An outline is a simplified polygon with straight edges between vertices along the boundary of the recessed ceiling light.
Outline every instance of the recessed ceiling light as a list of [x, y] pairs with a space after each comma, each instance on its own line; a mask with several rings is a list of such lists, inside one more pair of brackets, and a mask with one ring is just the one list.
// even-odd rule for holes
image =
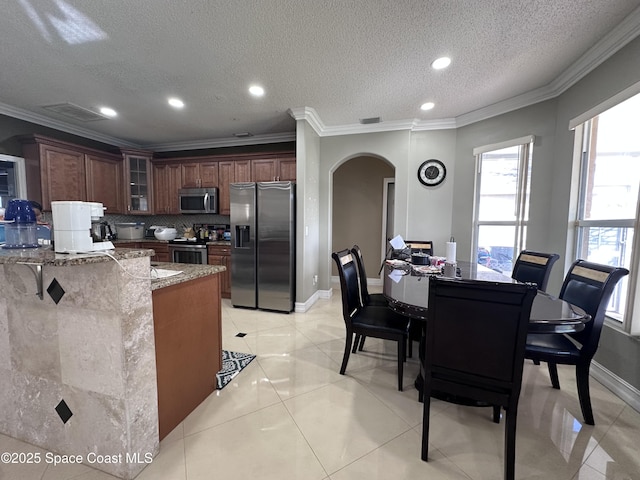
[[433, 109], [435, 106], [436, 105], [432, 102], [429, 102], [422, 104], [420, 108], [425, 111]]
[[443, 69], [449, 66], [452, 60], [448, 57], [443, 57], [436, 59], [431, 65], [434, 69], [438, 70]]
[[177, 98], [169, 98], [168, 101], [169, 105], [170, 105], [175, 108], [183, 108], [184, 106], [184, 102], [181, 100]]
[[257, 96], [263, 96], [264, 94], [265, 93], [263, 88], [257, 85], [252, 85], [254, 86], [250, 86], [249, 91], [252, 95]]
[[117, 112], [114, 110], [108, 107], [101, 107], [99, 112], [106, 116], [110, 117], [114, 117], [117, 116]]

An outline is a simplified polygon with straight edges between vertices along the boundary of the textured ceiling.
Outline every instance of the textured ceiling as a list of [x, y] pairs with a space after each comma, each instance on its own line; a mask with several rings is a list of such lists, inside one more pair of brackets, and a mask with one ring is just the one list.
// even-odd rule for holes
[[[638, 19], [638, 0], [388, 0], [14, 0], [4, 3], [0, 20], [0, 112], [45, 124], [46, 120], [127, 144], [145, 146], [202, 142], [233, 138], [234, 133], [248, 131], [257, 137], [294, 132], [295, 122], [287, 110], [303, 107], [313, 108], [324, 126], [333, 129], [358, 124], [360, 118], [381, 117], [384, 125], [402, 121], [429, 122], [456, 118], [551, 85], [605, 38], [621, 26], [628, 15]], [[44, 105], [68, 102], [93, 110], [105, 104], [120, 112], [117, 118], [83, 123], [44, 110]], [[442, 54], [450, 56], [454, 63], [445, 71], [434, 71], [428, 65]], [[182, 98], [187, 106], [179, 112], [167, 107], [166, 98], [172, 95]], [[251, 83], [263, 84], [267, 94], [259, 100], [246, 93]], [[427, 113], [418, 108], [428, 100], [437, 106]]]

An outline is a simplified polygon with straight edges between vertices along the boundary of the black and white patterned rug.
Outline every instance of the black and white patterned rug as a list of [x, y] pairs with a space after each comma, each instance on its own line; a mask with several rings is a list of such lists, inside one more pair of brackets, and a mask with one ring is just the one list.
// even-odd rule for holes
[[222, 389], [243, 369], [255, 358], [255, 355], [224, 350], [223, 349], [222, 366], [222, 370], [216, 374], [217, 380], [217, 389]]

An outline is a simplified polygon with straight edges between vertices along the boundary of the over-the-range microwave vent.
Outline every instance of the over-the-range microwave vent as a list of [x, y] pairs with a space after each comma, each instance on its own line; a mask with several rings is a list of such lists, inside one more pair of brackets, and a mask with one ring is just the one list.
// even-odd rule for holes
[[88, 122], [108, 119], [108, 117], [93, 111], [71, 103], [62, 103], [42, 106], [42, 108], [69, 118], [84, 122]]

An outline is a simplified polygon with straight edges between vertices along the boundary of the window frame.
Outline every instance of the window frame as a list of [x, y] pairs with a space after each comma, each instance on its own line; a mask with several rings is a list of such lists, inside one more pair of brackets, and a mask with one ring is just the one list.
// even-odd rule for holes
[[[636, 210], [634, 218], [615, 218], [595, 220], [586, 220], [582, 218], [586, 201], [587, 181], [589, 161], [587, 157], [590, 140], [590, 122], [601, 114], [636, 95], [638, 91], [634, 88], [628, 96], [622, 98], [618, 95], [591, 110], [587, 119], [584, 114], [577, 118], [582, 120], [580, 124], [576, 124], [577, 119], [570, 121], [570, 129], [574, 130], [575, 138], [574, 149], [580, 148], [579, 152], [574, 152], [574, 157], [577, 163], [578, 175], [578, 191], [572, 233], [574, 238], [572, 256], [574, 260], [579, 259], [581, 250], [585, 227], [624, 228], [633, 229], [633, 241], [631, 245], [630, 264], [625, 308], [620, 318], [605, 313], [605, 323], [612, 328], [622, 331], [632, 336], [640, 336], [640, 316], [633, 314], [640, 311], [640, 284], [638, 280], [638, 272], [633, 267], [638, 265], [640, 260], [640, 192], [636, 200]], [[616, 102], [611, 101], [615, 98]]]
[[[472, 224], [472, 241], [471, 262], [476, 263], [478, 256], [478, 247], [479, 227], [484, 226], [512, 226], [516, 229], [513, 246], [514, 250], [513, 262], [518, 253], [526, 247], [526, 231], [528, 227], [529, 217], [530, 200], [527, 194], [531, 195], [531, 181], [529, 172], [533, 167], [533, 148], [535, 140], [534, 134], [526, 136], [474, 148], [473, 153], [475, 160], [474, 197]], [[479, 220], [480, 206], [481, 164], [483, 154], [512, 147], [522, 147], [520, 152], [519, 159], [516, 199], [516, 205], [515, 220]], [[524, 164], [529, 168], [523, 168]]]

